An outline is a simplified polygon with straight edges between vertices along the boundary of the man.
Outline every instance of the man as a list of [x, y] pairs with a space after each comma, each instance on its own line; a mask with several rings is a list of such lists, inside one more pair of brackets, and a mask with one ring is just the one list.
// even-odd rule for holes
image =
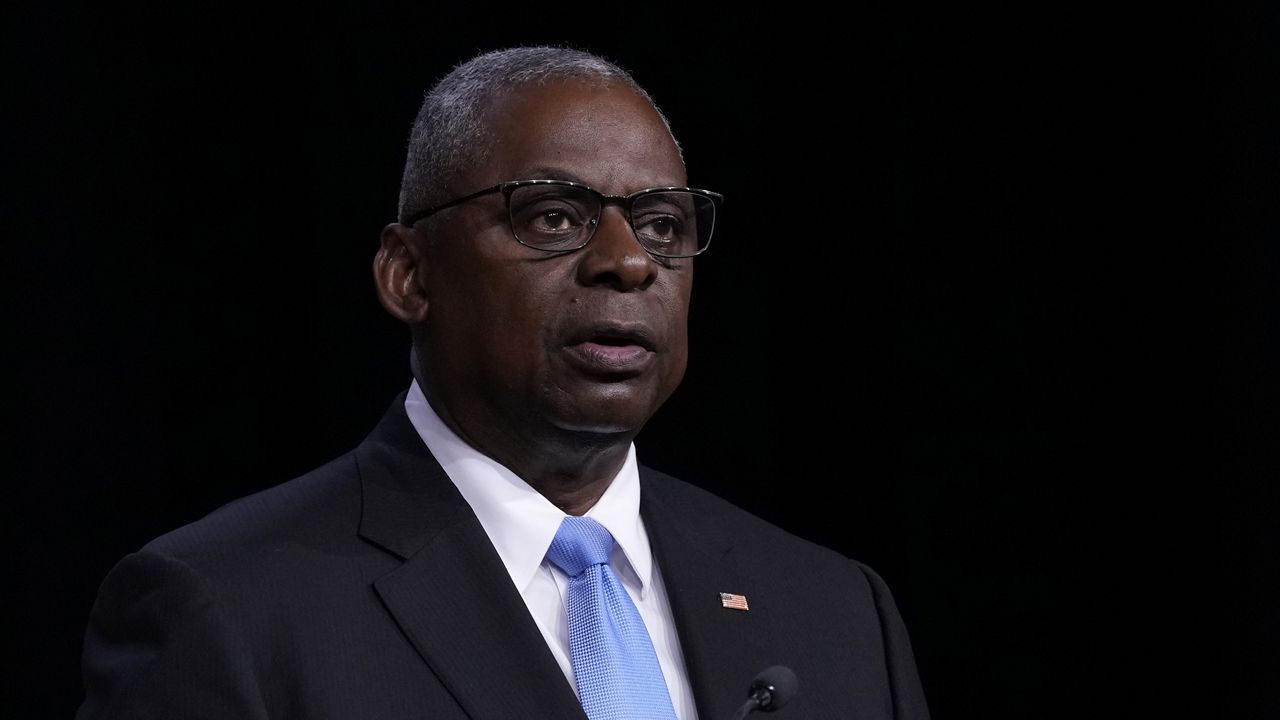
[[586, 53], [554, 48], [518, 48], [480, 56], [454, 70], [428, 95], [414, 127], [397, 222], [384, 229], [373, 271], [381, 303], [412, 329], [415, 381], [357, 450], [307, 475], [230, 505], [124, 559], [105, 580], [91, 618], [84, 654], [87, 699], [78, 717], [313, 718], [730, 717], [758, 671], [779, 663], [795, 670], [802, 689], [778, 717], [928, 717], [905, 632], [885, 585], [866, 567], [795, 538], [693, 487], [638, 465], [631, 440], [679, 384], [687, 362], [686, 326], [695, 259], [711, 240], [719, 195], [687, 186], [683, 159], [664, 117], [625, 71]]

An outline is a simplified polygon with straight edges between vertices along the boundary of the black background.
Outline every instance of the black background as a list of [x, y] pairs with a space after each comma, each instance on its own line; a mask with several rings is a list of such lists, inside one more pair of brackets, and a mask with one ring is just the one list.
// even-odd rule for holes
[[692, 323], [693, 356], [686, 382], [637, 442], [643, 460], [702, 485], [800, 534], [870, 563], [889, 580], [910, 627], [935, 718], [1017, 718], [1201, 712], [1220, 717], [1274, 717], [1280, 707], [1280, 545], [1275, 531], [1280, 463], [1280, 253], [1276, 248], [1280, 152], [1280, 26], [1275, 12], [1240, 10], [1202, 17], [1048, 9], [1014, 15], [989, 11], [710, 12], [642, 5], [450, 10], [405, 3], [316, 15], [183, 9], [111, 11], [8, 7], [4, 27], [3, 293], [8, 341], [5, 401], [5, 542], [12, 551], [3, 589], [5, 705], [21, 716], [69, 716], [79, 702], [78, 646], [98, 582], [123, 553], [234, 498], [292, 477], [354, 447], [408, 381], [408, 333], [377, 306], [368, 270], [381, 226], [393, 217], [407, 133], [422, 93], [452, 66], [481, 51], [517, 44], [562, 43], [602, 53], [631, 70], [665, 110], [686, 150], [691, 184], [724, 192], [727, 214], [711, 254], [699, 259]]

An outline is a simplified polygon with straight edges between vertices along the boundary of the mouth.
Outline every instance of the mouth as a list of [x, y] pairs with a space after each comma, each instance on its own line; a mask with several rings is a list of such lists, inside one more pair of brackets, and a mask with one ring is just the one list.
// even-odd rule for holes
[[648, 351], [655, 351], [656, 343], [653, 332], [648, 326], [641, 323], [603, 322], [588, 326], [571, 335], [569, 346], [585, 343], [590, 343], [608, 347], [638, 346]]
[[605, 376], [632, 376], [642, 373], [654, 359], [656, 348], [656, 341], [653, 333], [646, 325], [635, 323], [614, 323], [610, 322], [590, 326], [573, 335], [565, 346], [569, 356], [579, 368], [591, 374]]

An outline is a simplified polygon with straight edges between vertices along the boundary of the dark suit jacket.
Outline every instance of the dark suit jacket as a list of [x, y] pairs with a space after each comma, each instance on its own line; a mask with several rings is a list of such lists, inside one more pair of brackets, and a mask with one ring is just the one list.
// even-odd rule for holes
[[[581, 707], [477, 519], [409, 423], [400, 396], [371, 435], [356, 450], [298, 479], [230, 504], [207, 517], [159, 538], [121, 561], [104, 581], [92, 612], [83, 657], [87, 698], [77, 718], [330, 718], [344, 720], [386, 718], [584, 718]], [[761, 668], [784, 663], [797, 673], [801, 690], [774, 718], [923, 718], [928, 716], [905, 630], [886, 586], [869, 568], [778, 529], [693, 486], [641, 467], [641, 511], [668, 593], [701, 720], [726, 720], [745, 698], [750, 681]], [[722, 608], [720, 592], [746, 595], [750, 611]]]

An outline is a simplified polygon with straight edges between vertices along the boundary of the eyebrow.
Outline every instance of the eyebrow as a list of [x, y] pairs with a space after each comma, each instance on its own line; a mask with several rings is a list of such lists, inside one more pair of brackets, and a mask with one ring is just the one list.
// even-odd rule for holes
[[527, 171], [525, 179], [536, 179], [557, 180], [573, 182], [586, 185], [587, 183], [582, 179], [569, 171], [559, 168], [548, 166], [536, 166]]

